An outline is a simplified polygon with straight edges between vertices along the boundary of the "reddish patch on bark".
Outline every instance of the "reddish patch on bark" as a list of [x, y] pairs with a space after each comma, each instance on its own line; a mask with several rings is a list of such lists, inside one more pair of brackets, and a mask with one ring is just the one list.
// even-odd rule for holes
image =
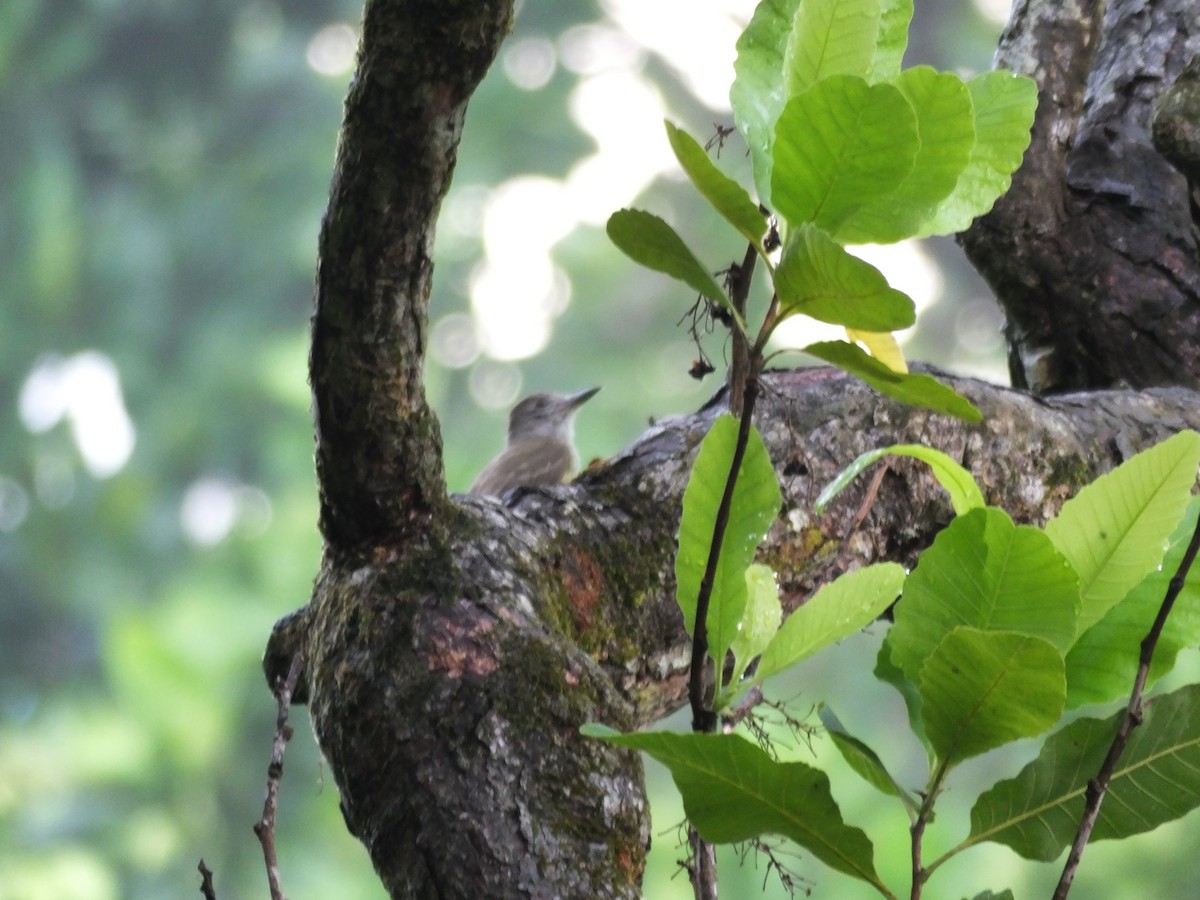
[[600, 600], [603, 583], [603, 574], [599, 565], [589, 556], [577, 547], [570, 546], [560, 561], [559, 568], [568, 601], [573, 612], [576, 626], [581, 631], [590, 628], [595, 610]]
[[494, 619], [472, 605], [459, 602], [448, 610], [432, 612], [423, 623], [423, 630], [428, 638], [427, 664], [430, 671], [442, 671], [452, 678], [460, 678], [466, 675], [481, 677], [488, 676], [500, 666], [494, 648], [486, 638], [494, 627]]

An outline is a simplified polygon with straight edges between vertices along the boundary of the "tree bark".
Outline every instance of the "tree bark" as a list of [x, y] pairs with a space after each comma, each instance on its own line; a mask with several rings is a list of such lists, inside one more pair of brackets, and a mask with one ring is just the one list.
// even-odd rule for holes
[[[1152, 141], [1150, 122], [1156, 105], [1200, 50], [1200, 17], [1192, 0], [1076, 0], [1018, 0], [1001, 40], [996, 65], [1033, 76], [1039, 84], [1039, 106], [1030, 147], [1008, 193], [961, 237], [965, 251], [996, 293], [1006, 313], [1012, 383], [1044, 394], [1083, 389], [1181, 384], [1200, 387], [1200, 259], [1196, 221], [1188, 180]], [[1194, 125], [1177, 150], [1195, 160], [1200, 154]]]
[[[673, 550], [682, 493], [698, 441], [725, 404], [723, 391], [700, 412], [658, 423], [631, 447], [562, 488], [517, 491], [505, 501], [446, 495], [437, 420], [425, 402], [421, 379], [434, 218], [449, 181], [467, 99], [493, 57], [512, 17], [510, 0], [367, 0], [358, 69], [349, 94], [328, 211], [321, 234], [311, 361], [324, 553], [310, 603], [277, 623], [263, 663], [271, 683], [301, 651], [307, 666], [294, 700], [310, 704], [315, 733], [339, 788], [347, 826], [364, 843], [387, 890], [396, 898], [621, 898], [638, 896], [650, 829], [639, 758], [578, 735], [578, 726], [592, 719], [631, 729], [679, 706], [685, 697], [689, 648], [674, 597]], [[973, 470], [987, 497], [1021, 521], [1042, 521], [1079, 486], [1128, 455], [1182, 428], [1200, 426], [1200, 396], [1186, 388], [1096, 392], [1045, 399], [967, 379], [946, 378], [981, 407], [985, 421], [974, 427], [893, 403], [836, 370], [769, 373], [756, 420], [781, 479], [786, 502], [761, 552], [777, 570], [789, 610], [840, 571], [883, 559], [911, 562], [952, 514], [945, 496], [920, 466], [899, 461], [888, 473], [860, 526], [849, 530], [864, 497], [857, 485], [820, 517], [811, 512], [813, 498], [838, 470], [863, 450], [901, 441], [920, 441], [945, 450]], [[1092, 302], [1079, 285], [1059, 302]]]

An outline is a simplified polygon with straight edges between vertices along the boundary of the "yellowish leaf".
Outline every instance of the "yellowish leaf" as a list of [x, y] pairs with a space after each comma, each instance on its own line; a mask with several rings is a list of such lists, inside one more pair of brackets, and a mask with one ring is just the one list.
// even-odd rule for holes
[[873, 357], [894, 371], [907, 374], [908, 370], [903, 354], [892, 332], [874, 332], [858, 330], [848, 328], [846, 331], [848, 339], [864, 346]]

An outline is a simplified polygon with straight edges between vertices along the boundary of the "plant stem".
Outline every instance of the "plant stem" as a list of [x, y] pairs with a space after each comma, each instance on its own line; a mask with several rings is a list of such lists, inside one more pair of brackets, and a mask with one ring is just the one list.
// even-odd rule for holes
[[1108, 752], [1095, 778], [1088, 782], [1085, 807], [1075, 839], [1053, 896], [1054, 900], [1066, 900], [1085, 848], [1098, 818], [1099, 811], [1117, 762], [1123, 751], [1134, 728], [1141, 724], [1143, 717], [1143, 694], [1154, 652], [1168, 616], [1200, 549], [1200, 518], [1177, 570], [1170, 581], [1162, 603], [1153, 624], [1141, 643], [1139, 663], [1128, 707]]
[[[730, 413], [739, 417], [738, 435], [714, 524], [714, 532], [697, 598], [689, 682], [689, 700], [692, 710], [694, 731], [707, 733], [716, 730], [717, 717], [712, 710], [705, 683], [708, 649], [707, 618], [716, 572], [738, 476], [748, 443], [752, 416], [759, 389], [758, 380], [763, 364], [762, 355], [756, 347], [752, 352], [747, 336], [734, 326], [731, 330], [733, 347], [728, 387]], [[693, 853], [692, 885], [696, 900], [717, 900], [717, 873], [714, 847], [689, 825], [689, 840]], [[732, 305], [744, 322], [748, 296], [757, 257], [757, 248], [751, 243], [740, 265], [735, 265], [730, 276], [729, 292]], [[720, 677], [721, 662], [714, 665], [714, 686]]]
[[925, 876], [921, 863], [921, 851], [923, 834], [926, 823], [925, 809], [923, 808], [910, 827], [911, 841], [911, 877], [910, 900], [919, 900]]
[[691, 866], [689, 873], [695, 900], [718, 900], [717, 875], [715, 849], [713, 845], [703, 840], [693, 826], [688, 826], [688, 840], [691, 851]]
[[[745, 385], [751, 371], [750, 356], [750, 345], [748, 337], [737, 328], [731, 328], [732, 351], [728, 385], [729, 411], [733, 416], [741, 416]], [[754, 244], [749, 244], [741, 264], [731, 267], [729, 281], [730, 303], [745, 322], [749, 290], [758, 256], [758, 251]]]
[[[724, 536], [728, 523], [734, 490], [748, 441], [753, 411], [758, 392], [758, 379], [762, 365], [762, 356], [757, 347], [752, 352], [747, 338], [735, 328], [731, 328], [734, 350], [729, 377], [729, 405], [730, 413], [739, 417], [739, 428], [735, 447], [720, 503], [715, 518], [714, 531], [697, 599], [689, 680], [689, 701], [693, 716], [693, 731], [710, 732], [715, 730], [717, 718], [710, 705], [705, 683], [708, 647], [707, 616]], [[744, 320], [747, 301], [758, 250], [750, 243], [741, 264], [732, 266], [729, 288], [731, 303]], [[714, 682], [720, 678], [720, 661], [714, 665]]]

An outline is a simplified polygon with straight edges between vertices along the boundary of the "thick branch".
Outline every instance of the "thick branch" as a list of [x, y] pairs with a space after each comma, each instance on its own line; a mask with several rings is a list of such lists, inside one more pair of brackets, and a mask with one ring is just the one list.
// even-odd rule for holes
[[439, 427], [424, 398], [422, 372], [432, 265], [431, 256], [436, 211], [449, 185], [468, 98], [490, 64], [511, 21], [512, 0], [371, 0], [366, 4], [358, 68], [347, 99], [329, 207], [321, 230], [310, 365], [317, 439], [316, 460], [321, 492], [321, 527], [328, 541], [340, 545], [379, 543], [415, 524], [445, 502]]
[[1192, 0], [1028, 1], [1017, 3], [998, 52], [997, 65], [1033, 76], [1040, 83], [1039, 108], [1030, 148], [1008, 194], [962, 236], [965, 250], [995, 291], [1007, 314], [1012, 383], [1045, 393], [1119, 386], [1140, 387], [1169, 384], [1200, 386], [1200, 348], [1192, 337], [1200, 331], [1200, 263], [1186, 180], [1151, 144], [1149, 125], [1154, 104], [1200, 47], [1200, 23]]
[[[422, 376], [433, 220], [448, 184], [467, 98], [492, 59], [511, 18], [511, 0], [368, 0], [358, 69], [348, 100], [329, 209], [322, 228], [311, 363], [325, 552], [310, 605], [279, 622], [264, 661], [270, 678], [284, 674], [298, 651], [308, 663], [295, 699], [308, 698], [316, 734], [338, 785], [348, 828], [364, 842], [387, 889], [397, 898], [637, 897], [650, 832], [638, 758], [578, 735], [585, 720], [633, 728], [681, 705], [686, 693], [688, 646], [674, 599], [672, 562], [680, 499], [695, 448], [724, 401], [657, 426], [636, 444], [569, 487], [523, 492], [504, 505], [488, 498], [446, 497], [437, 422], [423, 398]], [[1146, 110], [1157, 88], [1177, 72], [1196, 23], [1184, 0], [1112, 3], [1099, 45], [1095, 28], [1050, 16], [1034, 0], [1019, 7], [1007, 50], [1044, 54], [1034, 68], [1055, 102], [1043, 116], [1018, 196], [973, 234], [992, 236], [975, 250], [1007, 304], [1021, 357], [1018, 369], [1039, 391], [1117, 382], [1198, 384], [1195, 256], [1181, 176], [1145, 148]], [[944, 495], [917, 464], [896, 463], [883, 479], [866, 519], [847, 535], [863, 486], [821, 517], [811, 514], [811, 501], [835, 472], [863, 450], [899, 441], [926, 441], [965, 462], [981, 480], [988, 498], [1024, 521], [1041, 521], [1083, 482], [1143, 446], [1200, 420], [1200, 396], [1185, 390], [1064, 396], [1051, 403], [976, 382], [953, 380], [986, 414], [983, 426], [969, 427], [886, 401], [843, 374], [819, 369], [766, 376], [756, 421], [781, 477], [786, 503], [764, 546], [790, 609], [840, 570], [886, 558], [910, 563], [951, 514]], [[1104, 129], [1132, 123], [1142, 129], [1106, 150]], [[1142, 8], [1152, 33], [1128, 39]], [[1132, 46], [1137, 66], [1121, 64]]]
[[[487, 498], [462, 497], [443, 552], [434, 539], [351, 558], [326, 557], [311, 605], [281, 623], [267, 655], [270, 667], [305, 646], [314, 726], [338, 783], [349, 826], [362, 839], [393, 896], [496, 897], [637, 897], [648, 827], [637, 759], [578, 736], [577, 726], [592, 719], [627, 728], [646, 723], [686, 702], [689, 645], [673, 595], [674, 531], [690, 463], [701, 437], [725, 404], [716, 401], [696, 414], [660, 423], [633, 446], [567, 487], [522, 492], [505, 505]], [[821, 582], [848, 568], [888, 558], [910, 564], [952, 514], [944, 493], [918, 463], [896, 461], [858, 531], [845, 535], [868, 485], [856, 484], [822, 517], [810, 512], [813, 498], [838, 470], [865, 449], [903, 441], [926, 441], [964, 462], [978, 477], [988, 501], [1006, 507], [1018, 521], [1042, 521], [1082, 484], [1144, 446], [1200, 421], [1200, 395], [1183, 389], [1072, 395], [1045, 401], [973, 380], [950, 379], [985, 412], [983, 425], [970, 426], [890, 402], [836, 370], [767, 373], [756, 420], [781, 479], [785, 500], [761, 555], [778, 570], [785, 605], [793, 609]]]

